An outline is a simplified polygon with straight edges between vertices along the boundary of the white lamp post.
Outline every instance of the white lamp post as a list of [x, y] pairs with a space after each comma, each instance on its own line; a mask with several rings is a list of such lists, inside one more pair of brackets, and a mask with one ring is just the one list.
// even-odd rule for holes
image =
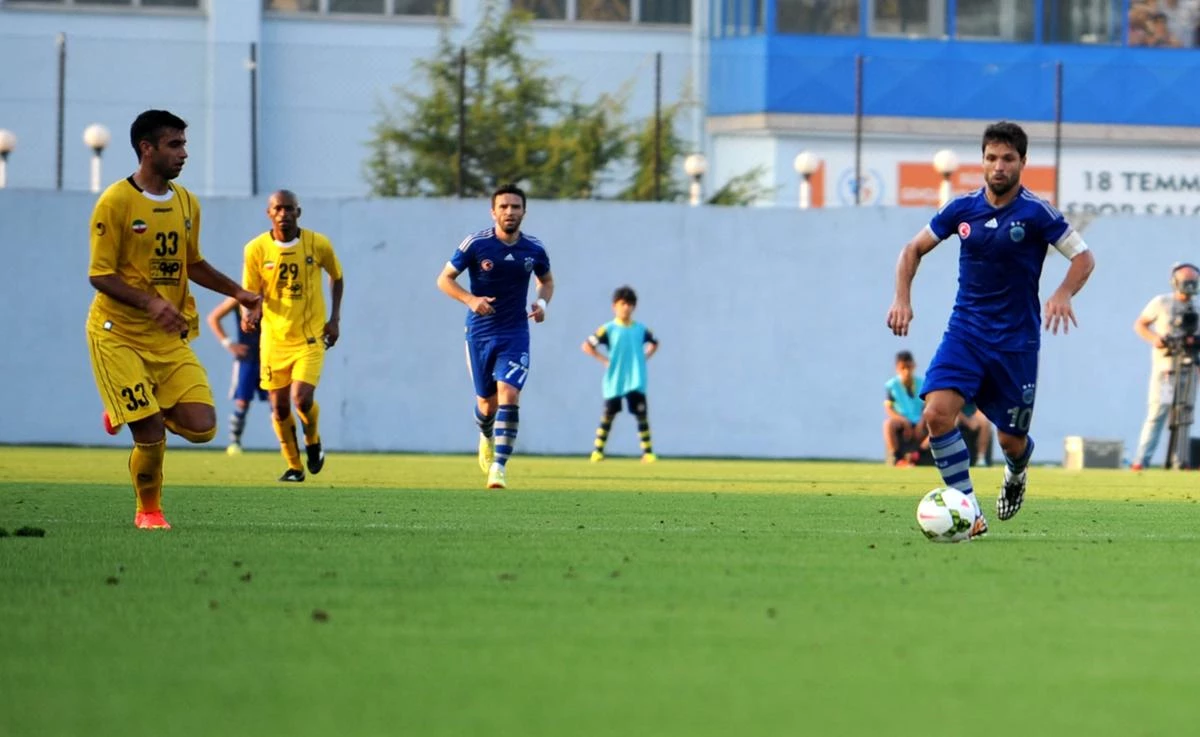
[[800, 209], [808, 209], [811, 205], [811, 177], [820, 168], [821, 162], [815, 155], [807, 151], [803, 151], [795, 157], [793, 164], [795, 170], [800, 176], [798, 205]]
[[952, 198], [952, 190], [951, 177], [960, 164], [957, 156], [950, 148], [937, 151], [933, 158], [933, 168], [943, 177], [939, 186], [938, 201], [939, 208], [945, 205]]
[[91, 163], [91, 179], [90, 188], [93, 193], [99, 192], [101, 187], [101, 156], [104, 149], [111, 140], [111, 134], [106, 127], [97, 123], [88, 126], [83, 133], [83, 139], [85, 143], [93, 152]]
[[690, 205], [697, 206], [701, 204], [702, 194], [702, 188], [701, 181], [707, 167], [707, 163], [705, 157], [701, 154], [695, 153], [687, 156], [684, 161], [684, 167], [685, 173], [691, 178], [690, 191]]
[[8, 154], [15, 149], [17, 141], [15, 134], [6, 129], [0, 129], [0, 189], [5, 188], [7, 184], [6, 171]]

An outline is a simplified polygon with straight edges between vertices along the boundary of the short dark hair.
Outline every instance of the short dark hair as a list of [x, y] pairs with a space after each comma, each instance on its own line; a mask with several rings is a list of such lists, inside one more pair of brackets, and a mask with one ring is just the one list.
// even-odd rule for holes
[[131, 145], [140, 161], [140, 142], [147, 141], [156, 146], [164, 129], [186, 130], [188, 124], [176, 115], [164, 110], [146, 110], [137, 116], [133, 122], [130, 129]]
[[982, 140], [981, 151], [985, 151], [988, 143], [1003, 143], [1012, 146], [1023, 160], [1026, 156], [1028, 145], [1028, 138], [1026, 133], [1018, 124], [1007, 121], [1001, 121], [990, 125], [985, 129]]
[[906, 350], [902, 350], [897, 353], [895, 357], [895, 364], [906, 363], [916, 363], [912, 353]]
[[637, 296], [633, 288], [627, 285], [623, 285], [614, 290], [612, 300], [613, 303], [620, 302], [625, 302], [636, 307], [637, 301]]
[[524, 191], [514, 183], [509, 183], [499, 187], [492, 193], [491, 200], [491, 204], [494, 209], [496, 197], [505, 194], [512, 194], [520, 196], [523, 210], [526, 205], [526, 196]]

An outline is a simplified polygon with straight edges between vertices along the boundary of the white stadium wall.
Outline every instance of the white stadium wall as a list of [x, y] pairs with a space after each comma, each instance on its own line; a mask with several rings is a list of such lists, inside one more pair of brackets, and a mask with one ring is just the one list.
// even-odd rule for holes
[[[925, 368], [946, 322], [956, 284], [957, 241], [948, 241], [926, 258], [916, 281], [913, 335], [895, 339], [884, 326], [898, 248], [931, 214], [918, 208], [841, 208], [813, 211], [575, 202], [531, 202], [526, 228], [548, 245], [558, 290], [545, 324], [532, 327], [532, 372], [523, 402], [518, 452], [586, 455], [599, 414], [601, 366], [580, 351], [582, 340], [610, 315], [609, 295], [618, 284], [632, 284], [640, 296], [638, 315], [661, 338], [661, 352], [651, 361], [649, 397], [656, 449], [664, 456], [881, 458], [882, 388], [896, 350], [907, 348]], [[347, 281], [341, 341], [329, 355], [319, 393], [326, 446], [334, 450], [473, 451], [472, 392], [463, 361], [463, 309], [436, 291], [434, 278], [464, 235], [488, 224], [487, 201], [306, 199], [302, 224], [330, 235], [343, 263]], [[5, 421], [0, 424], [0, 443], [127, 444], [128, 437], [108, 438], [99, 427], [100, 410], [84, 341], [84, 319], [92, 293], [86, 279], [89, 194], [0, 190], [0, 245], [8, 268], [0, 303], [7, 318], [6, 348], [0, 356]], [[1034, 432], [1039, 462], [1060, 460], [1065, 435], [1123, 439], [1129, 456], [1138, 433], [1145, 403], [1149, 349], [1133, 335], [1132, 322], [1151, 295], [1166, 291], [1169, 266], [1190, 255], [1195, 219], [1130, 216], [1094, 220], [1084, 232], [1099, 261], [1093, 280], [1075, 302], [1080, 328], [1044, 341]], [[267, 226], [262, 200], [209, 197], [203, 201], [203, 248], [207, 259], [230, 274], [240, 273], [241, 246]], [[196, 345], [217, 395], [223, 445], [230, 359], [204, 327]], [[265, 405], [253, 407], [246, 444], [274, 448]], [[613, 431], [613, 453], [637, 452], [632, 418], [621, 416]], [[1067, 261], [1051, 251], [1043, 279], [1044, 297], [1062, 277]], [[202, 312], [217, 304], [217, 296], [197, 289]]]

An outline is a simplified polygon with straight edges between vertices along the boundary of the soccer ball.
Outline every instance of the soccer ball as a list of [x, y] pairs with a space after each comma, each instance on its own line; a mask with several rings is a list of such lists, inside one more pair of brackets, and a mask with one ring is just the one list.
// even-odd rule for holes
[[926, 537], [933, 542], [960, 542], [968, 539], [971, 528], [977, 516], [977, 512], [972, 500], [959, 490], [951, 488], [938, 488], [927, 493], [918, 504], [916, 517], [919, 527]]

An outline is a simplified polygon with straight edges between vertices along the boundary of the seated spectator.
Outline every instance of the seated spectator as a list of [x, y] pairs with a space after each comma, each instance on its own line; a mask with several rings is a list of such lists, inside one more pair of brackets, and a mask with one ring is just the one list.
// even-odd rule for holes
[[896, 375], [885, 382], [885, 397], [884, 406], [886, 415], [883, 426], [883, 432], [888, 463], [899, 466], [916, 465], [921, 447], [928, 449], [928, 430], [922, 419], [924, 402], [920, 395], [924, 378], [915, 374], [916, 363], [909, 351], [901, 351], [896, 355], [895, 362]]
[[1150, 17], [1155, 10], [1147, 3], [1142, 0], [1136, 0], [1130, 6], [1128, 14], [1128, 45], [1133, 46], [1148, 46], [1150, 38], [1149, 33]]
[[1165, 48], [1177, 48], [1182, 46], [1181, 42], [1171, 33], [1168, 27], [1167, 15], [1159, 10], [1150, 15], [1147, 30], [1146, 46]]
[[[929, 449], [928, 430], [922, 418], [924, 400], [920, 397], [924, 378], [916, 374], [916, 363], [910, 351], [901, 351], [895, 357], [896, 375], [885, 383], [885, 416], [883, 430], [887, 463], [900, 467], [932, 464], [932, 458]], [[971, 466], [981, 459], [987, 465], [991, 465], [991, 424], [973, 403], [967, 402], [958, 418], [958, 425], [971, 452]]]

